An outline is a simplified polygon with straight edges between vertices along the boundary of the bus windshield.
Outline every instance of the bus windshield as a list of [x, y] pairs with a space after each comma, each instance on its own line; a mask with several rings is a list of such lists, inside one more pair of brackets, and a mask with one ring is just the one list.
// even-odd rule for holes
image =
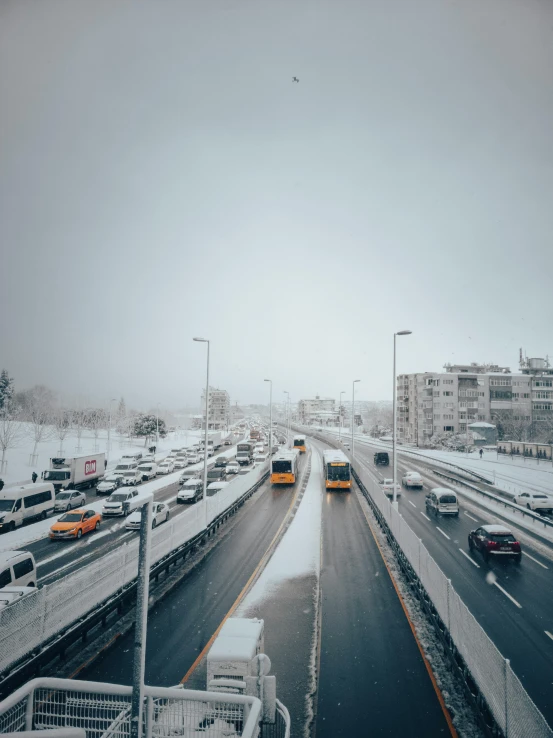
[[350, 469], [348, 464], [337, 466], [330, 463], [327, 466], [327, 479], [330, 481], [350, 481]]
[[291, 473], [291, 460], [274, 460], [272, 464], [272, 472], [281, 474], [286, 473]]
[[294, 446], [304, 446], [305, 444], [305, 443], [304, 439], [295, 439], [294, 442]]

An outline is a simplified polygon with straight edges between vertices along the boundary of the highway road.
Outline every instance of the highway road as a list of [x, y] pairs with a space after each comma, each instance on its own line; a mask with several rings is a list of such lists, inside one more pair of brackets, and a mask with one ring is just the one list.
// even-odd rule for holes
[[[553, 702], [551, 686], [553, 679], [553, 551], [542, 543], [534, 546], [531, 534], [522, 532], [519, 537], [523, 548], [523, 559], [519, 568], [509, 561], [492, 560], [487, 564], [478, 553], [471, 554], [468, 547], [468, 533], [482, 524], [497, 522], [497, 518], [483, 506], [460, 499], [460, 514], [458, 518], [430, 517], [426, 512], [424, 500], [426, 492], [432, 487], [445, 486], [444, 480], [434, 474], [431, 467], [398, 456], [398, 478], [408, 469], [422, 473], [426, 490], [402, 490], [399, 505], [400, 512], [447, 576], [469, 609], [503, 655], [511, 660], [512, 667], [526, 689], [549, 723], [553, 725]], [[378, 479], [391, 476], [392, 467], [375, 467], [372, 460], [374, 449], [362, 444], [356, 444], [356, 452], [372, 475]]]
[[[192, 571], [159, 603], [149, 612], [146, 663], [146, 683], [168, 686], [178, 684], [185, 676], [241, 592], [269, 545], [289, 508], [293, 493], [290, 487], [272, 487], [267, 480], [243, 510], [230, 535], [221, 537], [220, 541]], [[78, 678], [129, 684], [132, 676], [132, 653], [133, 631], [131, 630], [80, 674]]]
[[[320, 663], [316, 723], [316, 738], [340, 736], [391, 736], [408, 735], [414, 738], [451, 734], [444, 714], [410, 626], [385, 564], [354, 491], [323, 491], [323, 542], [321, 580], [321, 609]], [[312, 441], [319, 453], [324, 444]]]

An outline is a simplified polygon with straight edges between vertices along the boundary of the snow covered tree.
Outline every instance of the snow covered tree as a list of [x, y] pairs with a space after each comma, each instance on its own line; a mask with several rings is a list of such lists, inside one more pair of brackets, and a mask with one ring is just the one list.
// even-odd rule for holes
[[152, 415], [140, 414], [134, 418], [133, 435], [139, 437], [145, 437], [145, 447], [151, 438], [156, 438], [156, 434], [159, 422], [159, 436], [163, 438], [167, 435], [165, 421], [156, 417], [156, 415]]
[[0, 410], [4, 408], [4, 406], [12, 400], [14, 392], [14, 388], [13, 384], [14, 380], [9, 375], [6, 369], [2, 369], [0, 376]]
[[85, 422], [87, 427], [93, 431], [95, 442], [95, 450], [97, 451], [99, 446], [98, 442], [100, 430], [107, 427], [109, 420], [108, 414], [103, 408], [93, 408], [86, 411], [85, 410], [86, 418]]
[[63, 456], [63, 443], [71, 429], [71, 412], [62, 407], [60, 407], [54, 412], [53, 421], [55, 437], [59, 439], [60, 443], [59, 454]]
[[1, 454], [0, 465], [0, 473], [5, 473], [7, 465], [6, 456], [8, 450], [17, 446], [24, 434], [24, 429], [20, 421], [20, 414], [14, 403], [6, 400], [0, 410], [0, 450]]
[[28, 421], [27, 432], [31, 437], [34, 442], [34, 447], [29, 459], [29, 465], [33, 466], [37, 463], [38, 451], [38, 444], [52, 436], [52, 428], [50, 424], [52, 420], [53, 412], [54, 395], [48, 388], [43, 385], [37, 385], [29, 390], [18, 394], [18, 401], [24, 419]]

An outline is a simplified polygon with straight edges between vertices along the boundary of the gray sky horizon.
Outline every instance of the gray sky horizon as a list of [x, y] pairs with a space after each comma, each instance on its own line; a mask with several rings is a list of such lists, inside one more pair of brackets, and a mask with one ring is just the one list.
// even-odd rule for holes
[[494, 362], [517, 371], [520, 346], [530, 357], [553, 353], [550, 325], [552, 315], [553, 233], [553, 6], [544, 0], [466, 0], [462, 2], [387, 0], [305, 0], [298, 2], [89, 0], [0, 0], [0, 122], [1, 364], [14, 376], [19, 389], [41, 382], [60, 392], [106, 401], [122, 395], [134, 407], [198, 405], [205, 378], [205, 347], [192, 341], [193, 335], [211, 338], [211, 384], [229, 390], [232, 403], [267, 403], [267, 378], [273, 378], [273, 397], [337, 396], [356, 378], [358, 399], [383, 400], [392, 398], [392, 332], [408, 328], [414, 335], [398, 339], [398, 372], [439, 371], [445, 362]]

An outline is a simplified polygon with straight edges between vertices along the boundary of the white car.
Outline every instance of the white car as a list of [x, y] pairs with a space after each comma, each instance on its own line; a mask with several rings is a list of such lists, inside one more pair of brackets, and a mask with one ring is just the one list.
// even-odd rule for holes
[[202, 457], [197, 453], [193, 453], [195, 454], [189, 454], [187, 457], [188, 464], [194, 464], [199, 463], [202, 459]]
[[[389, 478], [380, 481], [379, 484], [381, 485], [384, 492], [387, 496], [392, 497], [393, 495], [393, 490], [394, 486], [393, 483], [393, 479]], [[402, 488], [400, 484], [396, 482], [396, 497], [400, 497]]]
[[[158, 525], [169, 520], [170, 512], [168, 505], [165, 503], [158, 503], [154, 502], [153, 505], [152, 524], [152, 528], [154, 528]], [[125, 524], [125, 528], [129, 530], [138, 530], [140, 529], [142, 510], [136, 510], [127, 517]]]
[[105, 501], [102, 512], [102, 516], [121, 515], [127, 515], [132, 512], [143, 504], [138, 495], [138, 491], [132, 490], [127, 491], [123, 489], [115, 492]]
[[135, 486], [141, 483], [142, 479], [142, 473], [138, 471], [138, 466], [134, 469], [128, 470], [122, 474], [122, 482], [124, 486]]
[[177, 469], [181, 469], [185, 468], [188, 464], [188, 458], [184, 456], [177, 456], [174, 461], [174, 468]]
[[146, 462], [142, 461], [138, 467], [138, 471], [141, 475], [142, 481], [147, 481], [156, 477], [157, 471], [157, 464], [151, 461]]
[[84, 492], [75, 490], [68, 490], [59, 492], [55, 499], [54, 512], [65, 511], [69, 511], [74, 508], [78, 508], [86, 504], [86, 496]]
[[257, 443], [254, 448], [254, 454], [263, 454], [264, 450], [264, 444], [262, 443]]
[[167, 458], [161, 462], [158, 466], [157, 471], [157, 475], [163, 475], [168, 474], [174, 471], [174, 459]]
[[236, 474], [238, 474], [240, 470], [240, 466], [238, 462], [236, 461], [230, 461], [226, 466], [225, 468], [227, 475]]
[[418, 472], [407, 471], [404, 475], [402, 479], [402, 483], [405, 487], [410, 488], [414, 487], [423, 489], [423, 480], [421, 476]]
[[96, 489], [96, 494], [110, 494], [116, 490], [121, 486], [123, 482], [121, 474], [109, 474], [97, 484]]
[[524, 492], [514, 497], [514, 503], [533, 511], [539, 510], [540, 511], [544, 511], [553, 512], [553, 498], [543, 493], [533, 492]]

